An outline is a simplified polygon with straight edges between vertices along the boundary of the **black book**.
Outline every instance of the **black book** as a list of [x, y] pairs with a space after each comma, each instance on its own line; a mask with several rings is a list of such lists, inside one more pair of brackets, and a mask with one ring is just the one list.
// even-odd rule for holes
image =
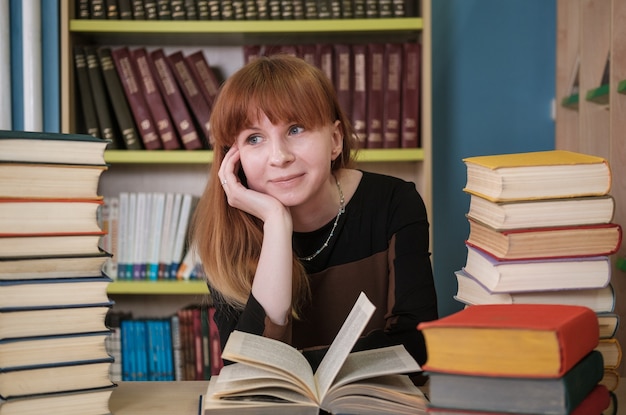
[[144, 1], [142, 0], [131, 0], [132, 10], [132, 15], [134, 20], [144, 20], [146, 19], [146, 15], [144, 7]]
[[89, 83], [85, 54], [83, 48], [76, 46], [73, 51], [74, 57], [74, 63], [76, 74], [77, 85], [80, 98], [80, 105], [79, 107], [82, 111], [85, 130], [87, 134], [99, 138], [101, 137], [99, 126], [96, 114], [95, 106]]

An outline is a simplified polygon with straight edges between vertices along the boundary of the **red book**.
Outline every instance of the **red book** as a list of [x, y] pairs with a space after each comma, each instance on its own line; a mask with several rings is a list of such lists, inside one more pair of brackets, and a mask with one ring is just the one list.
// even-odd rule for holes
[[352, 84], [353, 76], [352, 66], [353, 66], [351, 45], [347, 44], [334, 44], [334, 78], [333, 78], [338, 100], [341, 107], [344, 112], [349, 117], [352, 112]]
[[298, 56], [312, 65], [319, 68], [320, 66], [319, 57], [317, 48], [315, 44], [306, 44], [298, 46]]
[[208, 312], [209, 335], [210, 347], [210, 353], [211, 375], [218, 375], [221, 370], [223, 366], [223, 361], [221, 357], [221, 346], [219, 333], [217, 325], [214, 320], [215, 311], [215, 307], [209, 307]]
[[200, 91], [208, 103], [212, 107], [220, 87], [220, 83], [213, 69], [211, 68], [202, 51], [198, 51], [185, 57], [189, 64], [189, 68], [198, 83]]
[[425, 338], [428, 358], [422, 368], [426, 371], [488, 376], [517, 377], [557, 378], [562, 376], [599, 344], [599, 325], [596, 313], [589, 308], [580, 306], [555, 304], [494, 304], [490, 305], [475, 305], [437, 320], [420, 323], [417, 328], [422, 331]]
[[328, 44], [319, 44], [317, 45], [319, 60], [319, 67], [327, 76], [330, 81], [334, 84], [334, 69], [333, 71], [334, 63], [334, 59], [333, 57], [334, 53], [332, 44]]
[[354, 61], [353, 68], [353, 76], [354, 80], [352, 96], [352, 111], [351, 118], [360, 148], [366, 147], [367, 121], [367, 85], [366, 76], [368, 64], [367, 57], [367, 45], [363, 44], [354, 44], [352, 47]]
[[210, 126], [209, 122], [211, 111], [210, 105], [202, 95], [198, 84], [192, 74], [182, 52], [179, 51], [167, 56], [168, 62], [176, 80], [196, 120], [205, 139], [203, 143], [203, 147], [209, 148], [210, 136]]
[[384, 80], [384, 68], [385, 48], [384, 44], [372, 43], [368, 45], [368, 62], [367, 75], [368, 95], [367, 99], [368, 105], [367, 144], [367, 148], [383, 148], [383, 128], [384, 94], [383, 90]]
[[402, 73], [402, 44], [396, 43], [386, 43], [385, 48], [383, 91], [384, 101], [382, 125], [383, 133], [383, 147], [388, 148], [400, 148], [400, 143], [401, 98], [401, 93], [400, 89]]
[[147, 150], [163, 149], [163, 147], [140, 86], [140, 80], [133, 63], [129, 49], [125, 47], [111, 50], [113, 60], [134, 118], [139, 134]]
[[201, 310], [198, 308], [193, 308], [192, 311], [193, 340], [194, 340], [194, 354], [195, 380], [204, 380], [204, 367], [203, 344], [202, 336], [201, 315]]
[[184, 99], [172, 72], [167, 62], [167, 59], [162, 49], [157, 49], [148, 55], [148, 61], [155, 75], [155, 81], [160, 90], [168, 111], [171, 116], [178, 135], [183, 145], [186, 150], [193, 150], [202, 148], [202, 143], [200, 140], [191, 115], [188, 110]]
[[141, 79], [141, 84], [144, 97], [156, 126], [164, 148], [167, 150], [172, 150], [180, 148], [172, 122], [156, 83], [154, 75], [148, 63], [148, 54], [145, 48], [138, 48], [132, 52], [131, 56], [134, 61], [135, 66]]
[[420, 146], [420, 109], [421, 91], [420, 87], [421, 83], [421, 44], [413, 42], [408, 42], [403, 44], [403, 56], [402, 87], [401, 92], [402, 98], [400, 139], [402, 148], [414, 148]]
[[620, 248], [622, 237], [622, 227], [616, 223], [611, 223], [534, 228], [525, 228], [505, 230], [499, 230], [475, 220], [469, 218], [470, 230], [467, 243], [491, 255], [499, 260], [526, 260], [599, 256], [613, 255]]

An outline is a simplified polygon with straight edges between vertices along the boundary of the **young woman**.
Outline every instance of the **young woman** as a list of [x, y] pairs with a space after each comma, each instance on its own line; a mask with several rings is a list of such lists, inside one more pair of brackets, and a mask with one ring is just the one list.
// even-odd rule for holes
[[[403, 344], [419, 363], [425, 363], [426, 351], [422, 335], [416, 328], [418, 322], [437, 319], [437, 305], [429, 252], [429, 227], [425, 206], [413, 183], [387, 176], [354, 169], [355, 136], [348, 119], [339, 106], [332, 84], [320, 70], [295, 57], [276, 55], [258, 59], [246, 65], [226, 81], [215, 103], [211, 118], [211, 138], [214, 149], [214, 158], [206, 189], [195, 212], [193, 237], [207, 277], [216, 311], [215, 317], [223, 346], [234, 329], [282, 340], [304, 351], [322, 350], [331, 343], [362, 290], [375, 305], [376, 310], [355, 350]], [[321, 353], [308, 352], [314, 366]]]

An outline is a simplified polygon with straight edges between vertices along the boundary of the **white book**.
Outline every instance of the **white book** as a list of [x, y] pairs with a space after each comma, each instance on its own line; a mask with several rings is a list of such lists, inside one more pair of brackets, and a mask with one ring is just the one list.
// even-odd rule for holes
[[179, 267], [183, 259], [185, 245], [188, 233], [188, 225], [195, 206], [195, 197], [190, 194], [184, 194], [182, 198], [181, 206], [178, 223], [176, 228], [176, 232], [174, 244], [172, 252], [172, 266], [170, 272], [170, 278], [175, 278]]
[[169, 278], [169, 269], [171, 266], [173, 256], [173, 252], [176, 234], [176, 229], [178, 222], [182, 200], [182, 194], [178, 193], [172, 195], [173, 199], [172, 206], [169, 216], [164, 216], [163, 229], [163, 243], [160, 255], [159, 266], [159, 278], [163, 278], [165, 279]]
[[133, 192], [129, 192], [129, 200], [127, 222], [127, 253], [128, 251], [127, 260], [126, 271], [125, 275], [127, 279], [133, 279], [134, 275], [134, 262], [137, 255], [136, 221], [137, 209], [137, 193]]
[[129, 212], [130, 192], [121, 192], [119, 195], [119, 214], [117, 240], [117, 254], [113, 258], [116, 263], [117, 273], [118, 279], [127, 279], [127, 273], [129, 238], [128, 224], [129, 218]]
[[43, 97], [42, 68], [41, 5], [40, 0], [22, 0], [22, 24], [23, 42], [22, 46], [23, 68], [23, 88], [24, 110], [24, 131], [43, 131]]
[[147, 279], [152, 280], [158, 279], [158, 274], [159, 258], [163, 228], [163, 222], [166, 198], [165, 193], [157, 192], [152, 194], [151, 222], [149, 226], [150, 234], [148, 243], [147, 274]]

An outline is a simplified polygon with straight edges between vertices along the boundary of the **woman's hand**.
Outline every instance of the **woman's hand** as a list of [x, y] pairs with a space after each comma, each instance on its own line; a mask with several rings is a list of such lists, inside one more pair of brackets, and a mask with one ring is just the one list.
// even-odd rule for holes
[[226, 154], [220, 166], [218, 175], [229, 204], [231, 206], [246, 212], [260, 219], [265, 222], [274, 215], [284, 216], [288, 213], [288, 209], [274, 197], [248, 188], [242, 183], [238, 173], [240, 169], [240, 155], [239, 150], [235, 144]]

